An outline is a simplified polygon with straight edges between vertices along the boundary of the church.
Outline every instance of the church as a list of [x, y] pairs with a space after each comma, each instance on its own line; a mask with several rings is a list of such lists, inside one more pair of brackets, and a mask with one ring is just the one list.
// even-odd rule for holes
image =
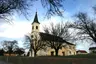
[[[34, 52], [36, 55], [37, 56], [55, 56], [56, 54], [55, 49], [49, 46], [44, 46], [47, 48], [45, 49], [41, 48], [40, 50], [36, 51], [36, 54], [33, 49], [36, 48], [36, 44], [37, 46], [37, 48], [38, 46], [40, 49], [41, 45], [39, 46], [37, 45], [40, 44], [44, 43], [47, 44], [49, 42], [62, 43], [63, 43], [62, 46], [58, 51], [58, 55], [61, 56], [75, 55], [76, 55], [76, 52], [75, 45], [64, 40], [62, 40], [64, 39], [58, 36], [56, 36], [49, 34], [41, 32], [40, 31], [40, 21], [39, 23], [38, 18], [37, 11], [34, 18], [34, 19], [32, 23], [32, 29], [31, 33], [32, 41], [31, 46], [32, 44], [34, 48], [33, 47], [31, 52], [30, 50], [29, 56], [35, 57], [34, 56]], [[40, 40], [40, 43], [36, 43], [38, 41], [39, 42]]]

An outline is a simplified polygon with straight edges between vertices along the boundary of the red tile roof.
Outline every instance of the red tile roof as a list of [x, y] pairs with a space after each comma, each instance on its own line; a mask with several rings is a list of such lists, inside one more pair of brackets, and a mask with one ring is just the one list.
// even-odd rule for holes
[[79, 50], [75, 52], [79, 53], [78, 52], [84, 53], [88, 53], [84, 50]]

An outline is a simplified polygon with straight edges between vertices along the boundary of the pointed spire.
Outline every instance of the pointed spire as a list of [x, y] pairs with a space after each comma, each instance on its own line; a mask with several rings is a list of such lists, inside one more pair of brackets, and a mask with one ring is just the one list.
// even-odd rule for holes
[[37, 11], [36, 12], [33, 23], [31, 24], [35, 23], [39, 23], [40, 24], [38, 20]]

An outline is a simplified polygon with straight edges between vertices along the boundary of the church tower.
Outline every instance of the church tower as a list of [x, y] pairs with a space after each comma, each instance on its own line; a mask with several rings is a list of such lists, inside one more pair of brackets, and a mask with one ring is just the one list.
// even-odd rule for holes
[[37, 12], [36, 12], [32, 25], [32, 33], [35, 32], [39, 32], [40, 30], [40, 24], [38, 20]]
[[[31, 43], [35, 44], [36, 42], [34, 41], [39, 40], [40, 36], [39, 38], [40, 26], [40, 24], [38, 20], [37, 11], [34, 18], [34, 19], [32, 23], [32, 28], [31, 35], [33, 42]], [[30, 51], [30, 56], [34, 57], [34, 50], [32, 49], [31, 53]], [[35, 46], [35, 45], [34, 44], [34, 46]]]

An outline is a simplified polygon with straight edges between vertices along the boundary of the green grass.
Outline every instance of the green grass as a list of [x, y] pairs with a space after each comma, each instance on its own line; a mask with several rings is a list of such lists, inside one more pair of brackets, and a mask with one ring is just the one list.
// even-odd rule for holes
[[96, 54], [88, 54], [86, 55], [79, 55], [71, 56], [67, 56], [61, 57], [63, 56], [54, 57], [56, 56], [52, 57], [51, 56], [47, 57], [33, 57], [35, 58], [31, 57], [8, 57], [2, 56], [0, 57], [0, 61], [5, 61], [6, 63], [8, 59], [8, 62], [15, 64], [92, 64], [96, 63]]
[[42, 57], [49, 57], [47, 58], [52, 57], [65, 58], [89, 58], [93, 59], [91, 58], [96, 58], [96, 54], [77, 54], [79, 55], [75, 55], [65, 56], [39, 56]]

